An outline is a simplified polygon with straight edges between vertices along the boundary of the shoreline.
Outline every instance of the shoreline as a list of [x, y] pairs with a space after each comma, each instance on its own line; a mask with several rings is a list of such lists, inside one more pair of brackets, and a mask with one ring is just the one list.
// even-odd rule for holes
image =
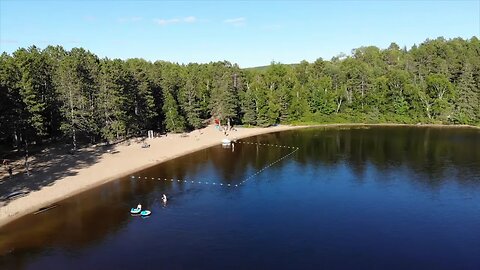
[[[141, 149], [141, 144], [133, 143], [127, 146], [123, 145], [114, 145], [114, 154], [107, 152], [103, 153], [97, 162], [89, 166], [78, 169], [72, 168], [75, 175], [63, 177], [57, 180], [52, 184], [35, 191], [31, 191], [24, 196], [12, 200], [0, 208], [0, 228], [17, 219], [60, 201], [136, 172], [182, 156], [220, 144], [222, 139], [226, 137], [223, 132], [216, 130], [212, 125], [208, 127], [190, 132], [187, 136], [180, 134], [169, 134], [160, 138], [146, 139], [151, 147], [145, 149]], [[290, 126], [280, 125], [274, 127], [262, 128], [258, 127], [246, 128], [237, 128], [237, 131], [230, 131], [228, 138], [233, 140], [282, 131], [304, 128], [309, 126]], [[112, 170], [112, 167], [121, 169]], [[134, 161], [130, 158], [134, 156]]]
[[[68, 171], [76, 175], [61, 177], [52, 184], [35, 191], [31, 191], [24, 196], [11, 200], [5, 205], [0, 207], [0, 228], [5, 225], [23, 216], [33, 213], [39, 209], [94, 188], [136, 172], [182, 156], [220, 144], [221, 140], [227, 136], [210, 125], [205, 128], [192, 131], [186, 136], [182, 134], [174, 134], [146, 140], [151, 146], [145, 149], [141, 148], [139, 143], [133, 143], [129, 145], [118, 144], [113, 147], [115, 154], [105, 151], [94, 164], [81, 168], [73, 168]], [[479, 130], [480, 127], [464, 125], [414, 124], [392, 124], [340, 123], [335, 124], [297, 125], [281, 125], [267, 128], [255, 127], [250, 128], [240, 127], [235, 131], [230, 131], [228, 138], [233, 140], [282, 131], [307, 128], [316, 128], [323, 127], [327, 128], [361, 126], [394, 126], [417, 127], [450, 128], [470, 128]]]
[[[304, 128], [315, 127], [328, 127], [351, 126], [377, 126], [381, 127], [383, 126], [387, 127], [391, 126], [406, 127], [418, 127], [423, 128], [427, 127], [436, 128], [463, 128], [476, 129], [480, 129], [480, 126], [469, 125], [463, 124], [456, 125], [436, 124], [414, 124], [392, 123], [337, 123], [317, 124], [313, 124], [299, 123], [299, 126]], [[291, 126], [295, 127], [297, 125], [293, 124]]]

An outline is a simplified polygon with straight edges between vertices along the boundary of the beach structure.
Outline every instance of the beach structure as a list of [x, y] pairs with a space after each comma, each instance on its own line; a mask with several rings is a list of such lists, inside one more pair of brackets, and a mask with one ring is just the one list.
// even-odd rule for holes
[[222, 140], [222, 145], [230, 145], [231, 144], [231, 140], [230, 140], [226, 138]]

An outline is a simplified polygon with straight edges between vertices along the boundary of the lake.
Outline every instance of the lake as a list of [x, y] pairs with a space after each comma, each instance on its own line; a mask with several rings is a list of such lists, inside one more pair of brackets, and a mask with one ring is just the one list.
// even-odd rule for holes
[[[370, 127], [354, 126], [337, 128], [313, 128], [275, 133], [243, 139], [228, 148], [218, 145], [147, 169], [60, 202], [57, 207], [41, 213], [27, 215], [0, 229], [0, 269], [266, 269], [480, 269], [480, 130], [459, 128], [401, 127]], [[153, 214], [146, 218], [130, 215], [129, 210], [140, 203]], [[161, 200], [162, 193], [170, 199], [165, 205]]]

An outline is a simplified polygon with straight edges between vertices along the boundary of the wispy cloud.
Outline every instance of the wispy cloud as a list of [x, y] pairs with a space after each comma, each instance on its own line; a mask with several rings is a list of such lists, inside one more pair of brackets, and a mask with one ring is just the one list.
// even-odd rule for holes
[[239, 18], [232, 18], [224, 20], [224, 23], [230, 24], [236, 26], [242, 26], [246, 24], [246, 18], [242, 17], [237, 17]]
[[166, 25], [171, 24], [175, 24], [180, 22], [180, 20], [176, 18], [172, 19], [154, 19], [153, 21], [159, 25], [163, 26]]
[[117, 22], [122, 23], [134, 22], [138, 22], [143, 20], [143, 18], [138, 16], [134, 16], [130, 17], [122, 17], [117, 19]]
[[157, 24], [163, 26], [171, 24], [188, 23], [195, 23], [197, 20], [197, 18], [193, 16], [190, 16], [182, 18], [162, 19], [157, 19], [159, 18], [152, 20]]

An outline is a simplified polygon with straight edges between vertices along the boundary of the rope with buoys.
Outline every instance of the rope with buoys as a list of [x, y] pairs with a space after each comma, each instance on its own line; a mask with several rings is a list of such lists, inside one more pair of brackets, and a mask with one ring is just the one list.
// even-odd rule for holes
[[294, 149], [292, 151], [276, 160], [263, 167], [257, 171], [253, 174], [247, 177], [240, 182], [236, 184], [226, 183], [219, 181], [209, 181], [205, 180], [201, 181], [196, 180], [178, 179], [168, 178], [156, 177], [158, 178], [153, 177], [131, 176], [132, 179], [143, 180], [154, 180], [166, 182], [178, 183], [197, 184], [201, 184], [214, 186], [229, 187], [238, 187], [244, 184], [248, 181], [255, 177], [270, 167], [274, 165], [295, 153], [300, 148], [293, 146], [287, 146], [283, 145], [249, 142], [237, 141], [233, 143], [240, 143], [248, 145], [252, 145], [273, 147], [290, 149]]

